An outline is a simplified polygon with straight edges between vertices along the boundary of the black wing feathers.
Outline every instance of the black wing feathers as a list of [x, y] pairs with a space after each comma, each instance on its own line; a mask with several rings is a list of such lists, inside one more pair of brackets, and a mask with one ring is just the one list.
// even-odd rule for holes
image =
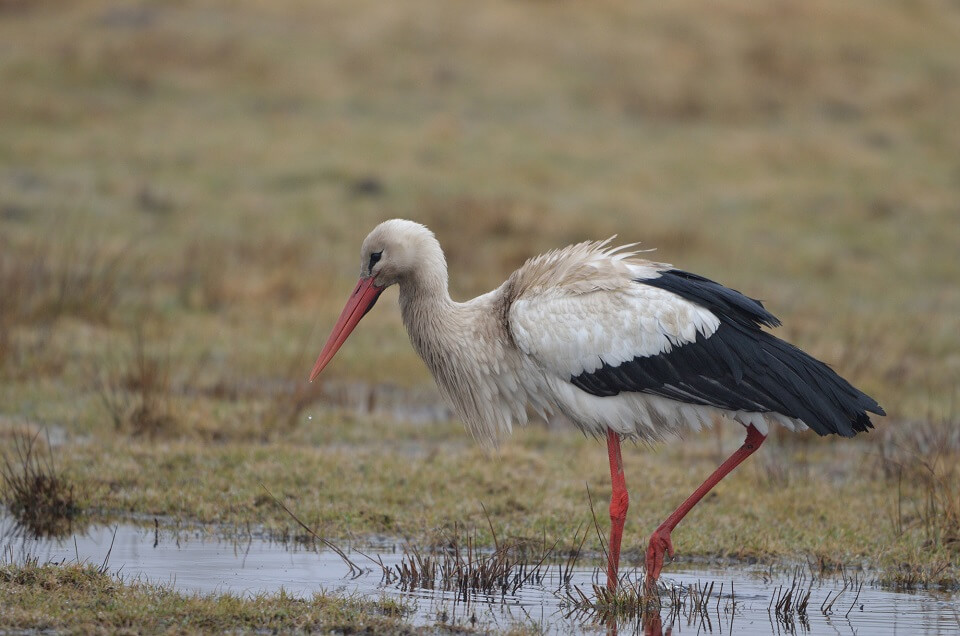
[[709, 309], [719, 317], [724, 316], [729, 320], [747, 325], [765, 325], [771, 327], [781, 326], [780, 320], [766, 310], [760, 301], [750, 298], [735, 290], [731, 289], [704, 277], [692, 273], [674, 269], [662, 272], [659, 278], [638, 280], [637, 282], [670, 291], [690, 301]]
[[605, 365], [591, 373], [584, 373], [571, 379], [573, 384], [594, 395], [611, 396], [623, 392], [641, 392], [689, 403], [736, 411], [775, 412], [801, 420], [820, 435], [833, 433], [850, 436], [873, 427], [867, 412], [883, 415], [883, 410], [873, 399], [856, 389], [827, 366], [790, 344], [762, 330], [761, 325], [776, 327], [781, 323], [758, 301], [701, 276], [677, 270], [667, 270], [659, 278], [639, 280], [635, 282], [666, 290], [708, 309], [720, 319], [720, 327], [708, 337], [697, 334], [696, 341], [675, 347], [671, 351], [654, 356], [638, 357], [614, 367]]

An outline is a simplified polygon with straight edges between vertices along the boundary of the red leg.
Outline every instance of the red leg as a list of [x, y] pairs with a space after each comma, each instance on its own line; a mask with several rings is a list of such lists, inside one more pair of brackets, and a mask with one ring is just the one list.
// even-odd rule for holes
[[620, 444], [620, 435], [608, 428], [607, 441], [612, 487], [611, 500], [609, 508], [611, 523], [608, 558], [607, 581], [607, 588], [612, 591], [617, 587], [618, 579], [618, 567], [622, 534], [629, 502], [628, 494], [625, 482]]
[[658, 578], [664, 562], [664, 552], [673, 557], [674, 551], [670, 536], [671, 532], [692, 508], [723, 478], [760, 447], [766, 437], [750, 424], [747, 429], [747, 436], [743, 445], [736, 451], [715, 471], [658, 527], [651, 537], [646, 557], [647, 585], [651, 586]]

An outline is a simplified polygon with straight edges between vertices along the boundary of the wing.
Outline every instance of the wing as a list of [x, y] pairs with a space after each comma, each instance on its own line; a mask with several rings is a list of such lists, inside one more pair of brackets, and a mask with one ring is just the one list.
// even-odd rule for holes
[[629, 286], [615, 290], [517, 299], [509, 312], [515, 343], [547, 372], [565, 376], [573, 385], [596, 396], [612, 396], [624, 392], [638, 392], [730, 411], [773, 412], [801, 420], [821, 435], [833, 433], [849, 436], [873, 426], [865, 412], [884, 413], [877, 403], [842, 379], [826, 365], [761, 329], [761, 325], [776, 326], [780, 322], [757, 301], [703, 277], [671, 268], [654, 276], [634, 279]]

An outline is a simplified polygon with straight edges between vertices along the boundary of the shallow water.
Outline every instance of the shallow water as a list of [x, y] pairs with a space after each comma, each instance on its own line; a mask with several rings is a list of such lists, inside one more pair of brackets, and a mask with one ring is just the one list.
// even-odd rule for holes
[[[240, 541], [224, 541], [199, 530], [157, 529], [125, 524], [109, 527], [93, 527], [62, 539], [31, 539], [20, 533], [9, 517], [0, 517], [0, 541], [5, 561], [36, 558], [42, 561], [85, 561], [98, 565], [107, 562], [109, 570], [125, 578], [170, 585], [184, 592], [250, 594], [283, 590], [304, 597], [319, 592], [353, 594], [374, 598], [393, 597], [417, 608], [410, 620], [416, 624], [471, 624], [472, 620], [488, 630], [528, 624], [553, 633], [594, 633], [608, 630], [590, 617], [575, 614], [560, 586], [558, 566], [548, 569], [541, 583], [523, 585], [515, 595], [473, 595], [465, 602], [453, 592], [421, 589], [405, 590], [397, 583], [385, 583], [381, 571], [356, 550], [383, 561], [388, 568], [400, 564], [404, 552], [397, 543], [385, 540], [348, 549], [349, 558], [365, 569], [361, 575], [352, 575], [348, 566], [331, 550], [316, 551], [252, 536]], [[624, 621], [618, 625], [620, 633], [663, 633], [772, 634], [960, 634], [960, 600], [956, 595], [892, 592], [865, 583], [854, 604], [855, 589], [844, 590], [829, 616], [819, 610], [825, 598], [838, 595], [845, 584], [840, 579], [814, 581], [806, 618], [779, 619], [770, 605], [780, 586], [789, 588], [795, 572], [743, 566], [691, 566], [674, 564], [664, 575], [664, 581], [686, 586], [715, 584], [707, 612], [671, 614], [666, 608], [661, 611], [661, 624]], [[595, 567], [577, 567], [570, 582], [586, 592], [601, 574]]]

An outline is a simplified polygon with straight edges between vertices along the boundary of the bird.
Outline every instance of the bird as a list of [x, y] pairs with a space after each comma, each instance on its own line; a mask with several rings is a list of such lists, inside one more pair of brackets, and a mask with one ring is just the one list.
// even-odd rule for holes
[[773, 425], [793, 431], [813, 430], [816, 434], [850, 437], [874, 427], [869, 414], [886, 415], [878, 403], [834, 372], [830, 367], [764, 329], [781, 325], [760, 301], [699, 275], [645, 259], [635, 243], [615, 247], [612, 239], [581, 242], [530, 258], [497, 288], [464, 303], [451, 300], [446, 259], [438, 240], [426, 226], [409, 220], [391, 219], [378, 224], [362, 242], [360, 277], [309, 375], [311, 383], [318, 377], [386, 288], [398, 285], [400, 313], [412, 344], [435, 380], [443, 397], [478, 442], [493, 448], [515, 427], [527, 423], [528, 405], [544, 418], [560, 412], [588, 435], [606, 440], [611, 479], [610, 526], [606, 565], [607, 589], [618, 589], [621, 540], [629, 503], [621, 449], [622, 439], [656, 444], [711, 425], [718, 418], [744, 426], [745, 442], [652, 532], [645, 556], [646, 586], [655, 586], [667, 556], [675, 555], [670, 533], [708, 491], [761, 446]]

